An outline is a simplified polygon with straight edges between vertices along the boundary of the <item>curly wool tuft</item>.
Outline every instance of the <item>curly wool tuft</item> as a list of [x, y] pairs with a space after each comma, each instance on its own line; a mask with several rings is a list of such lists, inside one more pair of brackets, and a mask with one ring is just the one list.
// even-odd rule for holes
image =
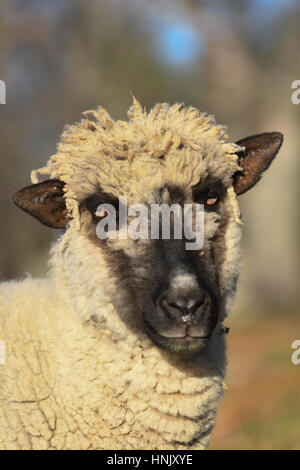
[[[182, 104], [170, 105], [166, 103], [157, 104], [148, 114], [133, 96], [133, 103], [128, 112], [129, 121], [114, 121], [105, 109], [99, 106], [96, 110], [83, 112], [84, 116], [93, 116], [93, 121], [86, 117], [76, 124], [67, 126], [62, 136], [57, 153], [51, 156], [45, 167], [32, 171], [31, 178], [34, 184], [39, 182], [44, 177], [57, 178], [65, 182], [65, 191], [67, 207], [78, 228], [80, 228], [80, 216], [78, 208], [80, 201], [97, 191], [101, 187], [117, 196], [121, 194], [130, 197], [138, 193], [139, 186], [153, 188], [159, 178], [163, 181], [172, 183], [172, 178], [178, 180], [178, 173], [182, 174], [183, 182], [187, 187], [197, 183], [200, 173], [204, 178], [208, 172], [212, 172], [230, 187], [232, 174], [239, 170], [237, 152], [242, 148], [233, 143], [226, 143], [226, 127], [217, 125], [213, 116], [201, 113], [195, 107], [187, 107]], [[233, 210], [238, 218], [234, 196], [232, 200]]]

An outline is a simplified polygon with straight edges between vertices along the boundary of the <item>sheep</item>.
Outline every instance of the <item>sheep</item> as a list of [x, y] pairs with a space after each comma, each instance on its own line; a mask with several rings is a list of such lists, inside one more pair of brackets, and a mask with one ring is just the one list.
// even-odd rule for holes
[[[216, 419], [216, 411], [222, 399], [226, 365], [224, 321], [232, 308], [241, 266], [241, 222], [237, 196], [254, 186], [278, 152], [283, 138], [277, 131], [252, 136], [235, 143], [228, 143], [225, 127], [216, 124], [214, 117], [182, 104], [157, 104], [148, 113], [135, 98], [128, 112], [129, 121], [116, 121], [101, 107], [85, 113], [81, 121], [64, 129], [57, 151], [44, 167], [32, 172], [32, 185], [17, 192], [13, 197], [15, 204], [47, 226], [65, 229], [50, 251], [50, 270], [47, 278], [5, 282], [0, 284], [0, 339], [6, 345], [6, 363], [0, 365], [0, 448], [5, 449], [207, 449]], [[183, 246], [184, 240], [99, 238], [96, 234], [96, 226], [103, 217], [97, 210], [104, 201], [117, 206], [119, 196], [125, 196], [129, 203], [198, 203], [204, 206], [204, 244], [201, 250], [188, 251]]]

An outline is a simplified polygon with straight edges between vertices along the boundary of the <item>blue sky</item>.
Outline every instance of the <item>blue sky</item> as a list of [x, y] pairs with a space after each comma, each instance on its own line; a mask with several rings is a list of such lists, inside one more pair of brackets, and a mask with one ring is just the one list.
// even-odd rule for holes
[[[171, 65], [179, 66], [194, 61], [204, 50], [205, 44], [203, 38], [194, 29], [192, 23], [187, 21], [181, 22], [179, 18], [177, 22], [167, 17], [160, 19], [158, 27], [154, 29], [156, 33], [155, 49], [158, 56]], [[257, 23], [257, 26], [268, 26], [272, 20], [286, 8], [295, 3], [295, 0], [253, 0], [250, 5], [249, 14], [249, 21], [252, 17]]]
[[193, 27], [188, 23], [166, 23], [161, 26], [157, 39], [156, 46], [158, 54], [162, 56], [164, 60], [165, 60], [171, 64], [182, 64], [193, 61], [201, 51], [203, 45], [201, 44], [200, 39]]
[[[154, 32], [155, 36], [155, 52], [165, 63], [176, 66], [180, 66], [194, 61], [205, 51], [205, 43], [204, 39], [193, 27], [192, 22], [187, 19], [177, 18], [171, 17], [172, 9], [172, 2], [177, 3], [185, 2], [181, 0], [171, 0], [170, 7], [170, 17], [167, 13], [154, 23], [151, 28]], [[256, 26], [261, 27], [268, 26], [272, 20], [286, 8], [295, 3], [297, 0], [252, 0], [250, 3], [249, 14], [249, 21], [255, 21]], [[27, 0], [25, 9], [18, 13], [22, 16], [31, 15], [34, 10], [39, 9], [48, 15], [52, 12], [52, 14], [58, 14], [61, 8], [68, 4], [65, 0], [45, 0], [41, 2], [38, 0]], [[8, 10], [13, 16], [18, 12], [16, 0], [11, 0]], [[219, 8], [218, 4], [214, 2], [210, 5], [208, 1], [207, 6], [208, 9]], [[153, 7], [151, 0], [144, 0], [148, 5]], [[231, 11], [230, 7], [226, 7], [226, 10]], [[98, 0], [100, 7], [102, 2]]]

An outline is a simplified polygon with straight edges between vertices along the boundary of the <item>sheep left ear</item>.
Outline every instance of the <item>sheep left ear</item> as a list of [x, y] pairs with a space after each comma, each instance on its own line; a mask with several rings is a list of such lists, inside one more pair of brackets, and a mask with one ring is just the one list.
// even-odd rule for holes
[[278, 132], [269, 132], [252, 136], [239, 140], [237, 144], [245, 148], [245, 150], [238, 153], [239, 157], [239, 165], [241, 166], [242, 170], [236, 173], [233, 178], [234, 182], [233, 186], [237, 195], [239, 195], [245, 192], [255, 185], [259, 180], [263, 172], [267, 169], [282, 145], [283, 135]]
[[43, 224], [53, 228], [65, 228], [68, 224], [69, 220], [67, 213], [63, 188], [65, 183], [57, 179], [53, 179], [26, 187], [16, 192], [13, 197], [13, 202], [21, 209], [37, 219]]

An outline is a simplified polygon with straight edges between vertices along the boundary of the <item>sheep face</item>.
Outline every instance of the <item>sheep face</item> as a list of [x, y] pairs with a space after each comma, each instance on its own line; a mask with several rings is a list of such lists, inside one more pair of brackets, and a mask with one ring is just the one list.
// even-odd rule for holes
[[[176, 204], [183, 208], [185, 204], [196, 203], [204, 206], [204, 235], [203, 246], [198, 249], [187, 250], [187, 241], [183, 233], [181, 239], [175, 239], [173, 235], [169, 239], [149, 240], [141, 250], [139, 256], [134, 255], [132, 263], [135, 280], [139, 280], [140, 287], [138, 291], [142, 296], [142, 317], [145, 330], [154, 343], [171, 351], [184, 352], [192, 352], [202, 348], [212, 333], [218, 321], [224, 289], [222, 282], [222, 271], [224, 267], [224, 258], [226, 229], [230, 230], [230, 204], [226, 195], [226, 190], [219, 181], [213, 184], [209, 177], [206, 181], [200, 182], [188, 191], [186, 187], [174, 186], [166, 186], [156, 191], [154, 199], [169, 206]], [[232, 265], [238, 260], [234, 259]], [[142, 269], [143, 275], [139, 275]], [[235, 258], [239, 256], [236, 252]]]
[[[117, 280], [118, 289], [113, 300], [119, 312], [125, 309], [134, 311], [136, 325], [139, 321], [153, 342], [162, 347], [176, 352], [191, 352], [203, 348], [213, 331], [219, 319], [222, 308], [221, 300], [226, 300], [226, 294], [229, 289], [228, 280], [224, 278], [223, 271], [235, 271], [239, 263], [239, 250], [233, 250], [227, 265], [225, 258], [226, 248], [226, 238], [230, 232], [237, 238], [240, 230], [232, 214], [231, 202], [227, 189], [222, 182], [211, 176], [201, 179], [193, 186], [189, 188], [180, 183], [180, 174], [177, 183], [153, 187], [151, 192], [146, 190], [139, 200], [135, 200], [135, 204], [147, 209], [147, 221], [148, 229], [144, 238], [118, 240], [118, 229], [113, 239], [101, 240], [96, 236], [99, 219], [104, 222], [107, 215], [101, 220], [102, 213], [99, 209], [103, 203], [113, 205], [119, 222], [119, 213], [122, 209], [119, 199], [101, 191], [86, 199], [82, 209], [84, 224], [82, 229], [98, 249], [104, 252], [113, 278]], [[202, 248], [187, 249], [188, 241], [184, 232], [184, 220], [181, 227], [182, 231], [174, 237], [174, 222], [175, 215], [171, 216], [169, 236], [164, 239], [162, 225], [166, 219], [160, 218], [159, 238], [151, 238], [151, 214], [151, 206], [155, 205], [182, 209], [182, 214], [186, 205], [191, 206], [197, 204], [204, 210], [204, 239]], [[235, 274], [230, 281], [230, 289], [236, 281]], [[127, 228], [131, 221], [129, 216]], [[117, 225], [117, 229], [125, 228]]]
[[[216, 125], [213, 118], [199, 113], [194, 109], [181, 106], [158, 105], [147, 115], [136, 101], [129, 114], [131, 121], [114, 123], [104, 110], [100, 109], [96, 114], [97, 122], [93, 123], [85, 120], [67, 130], [60, 145], [58, 154], [50, 159], [43, 173], [50, 173], [51, 179], [19, 191], [13, 198], [17, 205], [47, 225], [58, 227], [70, 226], [68, 231], [80, 231], [93, 246], [96, 260], [99, 252], [104, 256], [111, 276], [118, 288], [114, 290], [113, 302], [119, 315], [129, 327], [143, 330], [156, 345], [171, 351], [183, 353], [199, 351], [203, 348], [227, 313], [235, 290], [240, 267], [240, 221], [236, 196], [246, 191], [255, 184], [273, 159], [281, 145], [282, 137], [280, 133], [267, 133], [244, 139], [235, 144], [229, 144], [224, 141], [224, 128]], [[179, 236], [174, 234], [175, 216], [170, 217], [170, 231], [167, 238], [163, 237], [162, 219], [158, 219], [158, 236], [151, 236], [151, 207], [163, 205], [184, 209], [186, 203], [192, 210], [192, 227], [195, 226], [195, 210], [200, 204], [203, 218], [201, 246], [191, 249], [187, 247], [187, 237], [183, 223]], [[132, 213], [125, 222], [118, 217], [125, 199], [128, 207], [138, 204], [146, 209], [147, 228], [141, 237], [117, 236], [131, 223]], [[98, 226], [109, 215], [102, 204], [109, 204], [117, 218], [113, 238], [99, 237]]]

